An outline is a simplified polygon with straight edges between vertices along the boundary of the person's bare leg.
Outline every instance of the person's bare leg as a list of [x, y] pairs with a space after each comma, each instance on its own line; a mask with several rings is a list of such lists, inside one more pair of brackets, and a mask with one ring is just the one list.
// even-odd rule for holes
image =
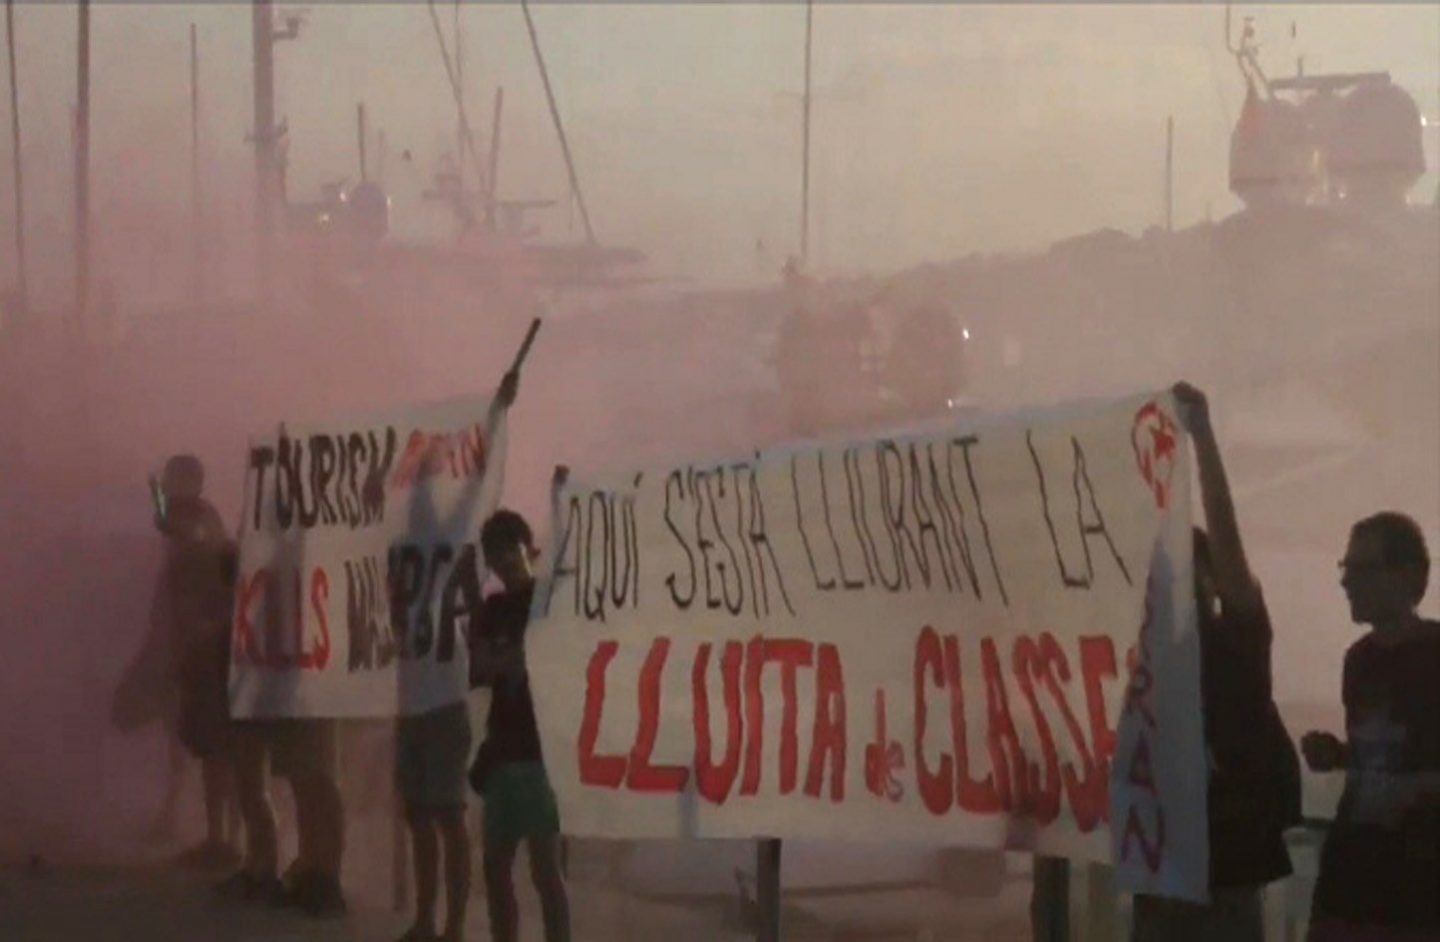
[[487, 834], [483, 851], [483, 867], [487, 898], [491, 942], [515, 942], [518, 938], [518, 907], [513, 882], [513, 865], [519, 843], [490, 838]]
[[293, 798], [297, 850], [295, 860], [287, 869], [287, 875], [300, 875], [316, 872], [315, 825], [314, 790], [309, 780], [302, 776], [295, 776], [288, 779]]
[[215, 847], [229, 847], [226, 837], [225, 819], [230, 791], [229, 762], [224, 759], [208, 758], [201, 761], [206, 823], [206, 844]]
[[226, 773], [228, 782], [224, 819], [224, 838], [227, 845], [236, 848], [242, 848], [243, 813], [240, 804], [235, 756], [233, 749], [228, 760]]
[[414, 810], [409, 815], [416, 894], [414, 928], [419, 934], [434, 935], [436, 923], [435, 914], [438, 895], [438, 867], [439, 847], [435, 819], [426, 811]]
[[318, 871], [338, 883], [340, 874], [344, 848], [344, 818], [343, 803], [337, 780], [329, 775], [318, 775], [312, 782], [315, 825], [313, 850], [315, 855], [312, 859]]
[[[472, 848], [477, 845], [483, 848], [485, 844], [483, 814], [483, 802], [477, 802], [473, 810], [467, 812], [467, 827], [469, 843]], [[485, 882], [483, 878], [479, 881], [471, 880], [471, 893], [477, 895], [485, 892]]]
[[532, 878], [541, 902], [542, 915], [546, 942], [570, 942], [570, 916], [567, 893], [561, 865], [561, 839], [557, 834], [528, 840]]
[[248, 737], [235, 747], [235, 771], [237, 802], [244, 820], [246, 835], [246, 857], [244, 870], [258, 880], [270, 880], [276, 876], [278, 868], [278, 848], [277, 829], [274, 810], [270, 800], [266, 772], [264, 744], [258, 737]]
[[151, 827], [151, 835], [160, 838], [171, 838], [177, 832], [181, 797], [183, 787], [188, 756], [178, 736], [166, 728], [167, 772], [164, 795], [156, 817]]
[[444, 845], [446, 888], [446, 920], [443, 938], [450, 942], [461, 942], [464, 937], [470, 887], [470, 841], [463, 808], [457, 807], [442, 812], [439, 817], [439, 829]]

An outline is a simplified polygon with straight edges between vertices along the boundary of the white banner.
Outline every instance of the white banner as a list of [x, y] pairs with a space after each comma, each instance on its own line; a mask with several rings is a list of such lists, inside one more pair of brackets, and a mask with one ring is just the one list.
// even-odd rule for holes
[[231, 715], [238, 717], [378, 717], [415, 714], [465, 698], [468, 686], [467, 630], [480, 605], [483, 565], [478, 546], [479, 529], [498, 501], [504, 466], [504, 410], [484, 397], [468, 397], [376, 417], [280, 430], [251, 440], [240, 545], [240, 569], [232, 634], [230, 686]]
[[1125, 888], [1201, 899], [1206, 893], [1205, 773], [1190, 561], [1188, 462], [1169, 393], [992, 421], [975, 428], [758, 453], [732, 461], [633, 471], [567, 485], [557, 496], [554, 557], [537, 593], [527, 655], [546, 762], [569, 834], [620, 837], [795, 837], [1025, 849], [1047, 855], [1116, 862]]

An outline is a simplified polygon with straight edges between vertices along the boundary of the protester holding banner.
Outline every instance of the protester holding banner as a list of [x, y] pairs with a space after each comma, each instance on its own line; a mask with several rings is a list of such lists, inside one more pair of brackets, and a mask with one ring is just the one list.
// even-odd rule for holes
[[[344, 808], [339, 786], [339, 750], [336, 720], [327, 718], [246, 719], [233, 720], [232, 733], [237, 797], [246, 828], [246, 853], [241, 868], [215, 887], [222, 896], [240, 901], [265, 903], [295, 908], [317, 918], [344, 915], [346, 906], [339, 878], [344, 847]], [[294, 801], [298, 852], [282, 878], [278, 876], [278, 834], [268, 788], [268, 772], [288, 780]]]
[[[471, 771], [471, 784], [484, 798], [483, 862], [492, 940], [514, 942], [518, 937], [518, 912], [512, 872], [520, 841], [527, 842], [532, 875], [541, 902], [546, 942], [566, 942], [570, 937], [568, 898], [562, 873], [558, 809], [543, 762], [524, 649], [535, 583], [532, 567], [537, 554], [531, 529], [522, 516], [502, 509], [487, 520], [480, 536], [486, 567], [498, 577], [504, 590], [485, 598], [471, 642], [471, 682], [493, 689], [485, 739]], [[557, 488], [564, 482], [564, 469], [557, 469]]]
[[1422, 531], [1412, 518], [1389, 511], [1365, 518], [1353, 526], [1341, 565], [1341, 579], [1353, 620], [1373, 629], [1348, 649], [1344, 662], [1342, 688], [1348, 743], [1327, 732], [1309, 732], [1301, 741], [1308, 764], [1315, 772], [1346, 771], [1345, 788], [1323, 849], [1312, 905], [1310, 942], [1371, 939], [1408, 942], [1440, 939], [1440, 623], [1421, 618], [1416, 610], [1427, 588], [1430, 561]]
[[284, 876], [282, 893], [276, 902], [299, 909], [311, 916], [322, 918], [343, 915], [347, 909], [340, 881], [340, 874], [345, 842], [344, 807], [339, 785], [339, 749], [337, 719], [306, 717], [281, 720], [270, 729], [269, 744], [273, 772], [289, 782], [296, 806], [297, 855]]
[[223, 865], [237, 856], [224, 836], [225, 817], [231, 793], [223, 694], [223, 676], [214, 674], [224, 633], [216, 630], [224, 622], [225, 592], [221, 568], [227, 543], [221, 518], [203, 495], [204, 467], [192, 454], [170, 457], [159, 480], [151, 478], [156, 527], [165, 537], [165, 559], [152, 602], [148, 640], [116, 692], [114, 712], [117, 725], [128, 730], [157, 717], [165, 723], [170, 747], [166, 792], [157, 827], [168, 831], [177, 812], [187, 750], [202, 760], [207, 832], [205, 840], [180, 856], [181, 863], [199, 866]]
[[236, 793], [246, 833], [245, 854], [241, 867], [215, 887], [222, 896], [244, 902], [274, 902], [283, 898], [284, 888], [278, 877], [278, 840], [276, 820], [268, 789], [269, 732], [274, 721], [260, 720], [234, 720], [232, 724], [232, 747]]
[[[235, 711], [231, 701], [238, 799], [247, 829], [246, 855], [242, 867], [215, 888], [224, 897], [298, 909], [314, 918], [342, 916], [348, 910], [339, 878], [345, 843], [344, 806], [339, 784], [339, 744], [335, 718], [310, 716], [262, 717]], [[283, 875], [278, 878], [278, 843], [274, 813], [268, 793], [268, 770], [288, 781], [294, 802], [298, 853]], [[258, 585], [254, 574], [241, 572], [237, 580], [241, 612], [245, 611]], [[244, 650], [235, 651], [236, 634], [231, 630], [228, 686], [234, 687], [236, 667], [243, 665]], [[284, 619], [278, 608], [266, 610], [267, 634], [273, 635]], [[290, 543], [271, 560], [279, 570], [296, 546]], [[241, 561], [243, 565], [245, 533], [242, 525]], [[282, 423], [279, 430], [282, 437], [287, 433]]]
[[[343, 916], [347, 909], [339, 878], [344, 847], [344, 810], [338, 782], [339, 764], [336, 721], [332, 719], [238, 719], [233, 725], [236, 791], [246, 830], [246, 851], [242, 867], [215, 887], [222, 896], [239, 901], [265, 903], [295, 908], [315, 917]], [[268, 790], [267, 764], [289, 782], [294, 800], [297, 832], [297, 855], [282, 879], [278, 875], [278, 839], [275, 817]]]
[[207, 839], [185, 857], [189, 863], [205, 866], [227, 865], [238, 857], [225, 835], [226, 818], [233, 801], [233, 772], [230, 755], [223, 666], [231, 596], [227, 573], [233, 546], [225, 534], [221, 518], [203, 494], [204, 467], [193, 455], [178, 455], [167, 461], [162, 482], [163, 500], [155, 524], [167, 538], [166, 576], [179, 703], [176, 732], [182, 745], [201, 762]]
[[[470, 891], [470, 839], [465, 818], [467, 767], [471, 754], [471, 732], [467, 702], [460, 700], [414, 715], [399, 717], [396, 735], [396, 779], [411, 832], [416, 888], [416, 911], [414, 924], [401, 936], [400, 942], [428, 942], [442, 938], [448, 942], [458, 942], [465, 937], [466, 910]], [[495, 397], [486, 431], [486, 439], [491, 441], [498, 416], [513, 404], [518, 390], [518, 371], [506, 372]], [[442, 847], [446, 890], [446, 916], [443, 935], [436, 934], [436, 912]], [[475, 477], [455, 513], [466, 516], [483, 478]], [[473, 626], [457, 625], [453, 629], [462, 633]]]
[[193, 571], [185, 577], [195, 583], [196, 606], [191, 626], [177, 641], [177, 677], [179, 689], [178, 737], [187, 750], [201, 761], [208, 838], [198, 854], [203, 864], [229, 865], [237, 858], [226, 826], [236, 821], [232, 726], [229, 716], [226, 678], [229, 649], [228, 642], [237, 554], [235, 543], [223, 535], [187, 549]]
[[[280, 898], [318, 916], [346, 910], [339, 879], [344, 847], [344, 809], [337, 781], [338, 722], [419, 716], [464, 701], [470, 689], [466, 639], [459, 632], [481, 612], [482, 596], [477, 533], [497, 505], [505, 457], [505, 404], [513, 398], [513, 376], [496, 397], [465, 395], [376, 414], [333, 417], [297, 426], [284, 423], [250, 438], [228, 685], [230, 715], [240, 722], [246, 803], [255, 813], [260, 839], [245, 876], [234, 879], [242, 897], [272, 896], [273, 832], [263, 789], [266, 753], [277, 773], [290, 779], [296, 801], [300, 849]], [[516, 375], [541, 323], [534, 319], [510, 371]]]
[[1141, 894], [1135, 898], [1133, 942], [1222, 939], [1237, 942], [1264, 942], [1261, 889], [1293, 872], [1282, 834], [1300, 821], [1300, 786], [1298, 760], [1273, 698], [1271, 653], [1272, 629], [1263, 594], [1247, 560], [1226, 475], [1203, 392], [1183, 382], [1172, 389], [1182, 418], [1193, 443], [1207, 530], [1195, 529], [1193, 567], [1201, 662], [1201, 699], [1209, 770], [1208, 801], [1210, 868], [1210, 899], [1207, 905]]

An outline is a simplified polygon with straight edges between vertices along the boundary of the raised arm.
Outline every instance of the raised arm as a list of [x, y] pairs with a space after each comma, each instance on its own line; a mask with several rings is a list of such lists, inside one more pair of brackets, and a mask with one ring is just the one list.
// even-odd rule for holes
[[1208, 402], [1203, 392], [1183, 381], [1173, 388], [1181, 416], [1193, 443], [1217, 592], [1224, 604], [1231, 609], [1250, 609], [1260, 604], [1260, 590], [1249, 566], [1240, 534], [1229, 483], [1211, 423]]
[[[487, 413], [484, 437], [487, 451], [493, 441], [501, 420], [515, 400], [518, 390], [519, 375], [512, 369], [504, 374]], [[480, 497], [484, 483], [493, 483], [491, 473], [503, 474], [503, 465], [482, 475], [470, 477], [464, 485], [449, 518], [452, 523], [468, 519], [473, 513], [475, 504]]]
[[518, 393], [519, 373], [513, 369], [508, 371], [503, 375], [495, 396], [492, 402], [490, 414], [492, 422], [502, 413], [513, 405]]

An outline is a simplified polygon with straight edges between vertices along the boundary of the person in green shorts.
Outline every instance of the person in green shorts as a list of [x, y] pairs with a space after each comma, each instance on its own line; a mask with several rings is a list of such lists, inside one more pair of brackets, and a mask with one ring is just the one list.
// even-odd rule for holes
[[487, 568], [501, 581], [504, 590], [485, 598], [471, 637], [471, 684], [492, 688], [485, 738], [471, 771], [471, 784], [483, 799], [483, 867], [492, 940], [512, 942], [518, 938], [518, 910], [513, 881], [514, 860], [521, 840], [527, 841], [533, 879], [541, 902], [546, 942], [567, 942], [570, 938], [569, 904], [562, 874], [559, 820], [556, 802], [545, 771], [523, 648], [535, 583], [532, 566], [537, 555], [531, 529], [522, 516], [503, 508], [490, 517], [482, 527], [481, 546]]

